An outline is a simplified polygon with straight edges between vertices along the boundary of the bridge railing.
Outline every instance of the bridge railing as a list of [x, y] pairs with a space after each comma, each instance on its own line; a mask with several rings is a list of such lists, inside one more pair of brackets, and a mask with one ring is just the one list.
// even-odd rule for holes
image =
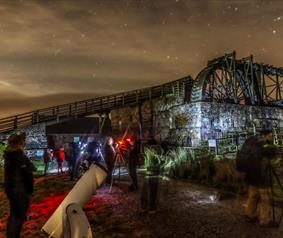
[[96, 113], [100, 113], [124, 106], [138, 105], [139, 104], [146, 100], [150, 100], [155, 98], [162, 97], [169, 94], [173, 94], [177, 96], [184, 96], [188, 85], [192, 87], [193, 79], [189, 76], [184, 78], [157, 86], [136, 90], [104, 96], [92, 98], [93, 99], [84, 100], [66, 104], [59, 105], [52, 107], [45, 108], [24, 113], [13, 116], [0, 119], [0, 133], [8, 132], [17, 129], [22, 128], [39, 123], [63, 119], [81, 117]]

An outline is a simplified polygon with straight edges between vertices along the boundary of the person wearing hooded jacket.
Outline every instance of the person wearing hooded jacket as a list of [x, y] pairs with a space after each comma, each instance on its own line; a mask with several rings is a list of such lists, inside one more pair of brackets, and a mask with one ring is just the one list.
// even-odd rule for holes
[[[277, 156], [278, 150], [276, 146], [272, 145], [272, 130], [265, 129], [258, 135], [248, 138], [243, 145], [240, 151], [238, 152], [239, 162], [236, 164], [238, 171], [245, 173], [245, 180], [248, 186], [248, 199], [246, 204], [245, 211], [246, 220], [250, 222], [258, 219], [261, 226], [271, 226], [275, 225], [272, 220], [272, 194], [271, 167], [271, 160]], [[259, 207], [259, 214], [257, 211]], [[239, 163], [243, 160], [242, 164]]]
[[7, 224], [7, 238], [19, 238], [22, 226], [27, 217], [27, 212], [30, 205], [30, 198], [33, 192], [33, 173], [36, 169], [35, 167], [27, 157], [24, 153], [25, 135], [11, 135], [8, 140], [8, 145], [4, 153], [4, 184], [5, 192], [9, 201], [10, 209], [10, 213]]

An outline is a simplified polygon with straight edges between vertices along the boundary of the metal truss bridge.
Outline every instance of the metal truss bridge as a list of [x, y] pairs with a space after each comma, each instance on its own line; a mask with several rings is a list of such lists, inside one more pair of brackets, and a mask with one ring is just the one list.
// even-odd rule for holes
[[17, 129], [44, 122], [66, 120], [83, 117], [97, 113], [101, 114], [121, 107], [141, 105], [145, 101], [163, 97], [167, 95], [173, 95], [183, 97], [185, 103], [196, 102], [208, 102], [227, 103], [260, 106], [276, 106], [283, 107], [283, 68], [279, 68], [269, 65], [254, 62], [252, 56], [240, 59], [236, 59], [236, 53], [234, 52], [212, 60], [208, 62], [207, 66], [199, 73], [195, 80], [190, 76], [171, 82], [157, 86], [106, 96], [96, 97], [91, 99], [37, 110], [5, 118], [0, 119], [0, 133], [7, 133]]

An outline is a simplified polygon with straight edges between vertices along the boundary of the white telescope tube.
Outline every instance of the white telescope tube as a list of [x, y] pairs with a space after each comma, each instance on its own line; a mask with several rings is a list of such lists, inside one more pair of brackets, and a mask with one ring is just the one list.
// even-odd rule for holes
[[66, 207], [71, 203], [75, 203], [79, 205], [83, 208], [83, 207], [90, 199], [93, 194], [95, 194], [97, 187], [101, 185], [107, 175], [107, 169], [102, 166], [103, 165], [97, 164], [93, 164], [80, 179], [55, 211], [42, 228], [42, 230], [49, 234], [49, 237], [60, 238], [63, 236], [63, 222], [66, 211]]
[[70, 203], [66, 209], [66, 218], [64, 223], [63, 236], [65, 238], [93, 238], [93, 237], [90, 225], [86, 216], [86, 215], [80, 205], [73, 203], [71, 205]]

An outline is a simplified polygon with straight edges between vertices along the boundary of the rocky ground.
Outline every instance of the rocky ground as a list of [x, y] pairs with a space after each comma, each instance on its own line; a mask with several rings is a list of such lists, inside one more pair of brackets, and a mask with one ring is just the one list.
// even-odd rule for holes
[[[194, 184], [186, 181], [164, 180], [160, 183], [159, 196], [159, 211], [155, 214], [143, 213], [140, 208], [140, 195], [138, 191], [132, 192], [127, 189], [129, 182], [127, 177], [116, 183], [111, 192], [107, 186], [102, 186], [84, 208], [92, 228], [94, 237], [96, 238], [113, 237], [165, 237], [181, 237], [227, 237], [232, 238], [247, 237], [276, 238], [282, 237], [283, 231], [282, 225], [278, 228], [261, 228], [256, 224], [246, 223], [243, 218], [242, 214], [244, 201], [243, 197], [221, 193], [217, 190]], [[32, 219], [25, 223], [21, 237], [46, 237], [39, 231], [48, 218], [64, 198], [69, 190], [75, 183], [70, 182], [67, 176], [53, 176], [38, 178], [36, 181], [36, 189], [33, 198], [31, 210]], [[8, 204], [5, 196], [2, 191], [0, 194], [0, 238], [5, 237], [4, 233], [8, 212]]]

